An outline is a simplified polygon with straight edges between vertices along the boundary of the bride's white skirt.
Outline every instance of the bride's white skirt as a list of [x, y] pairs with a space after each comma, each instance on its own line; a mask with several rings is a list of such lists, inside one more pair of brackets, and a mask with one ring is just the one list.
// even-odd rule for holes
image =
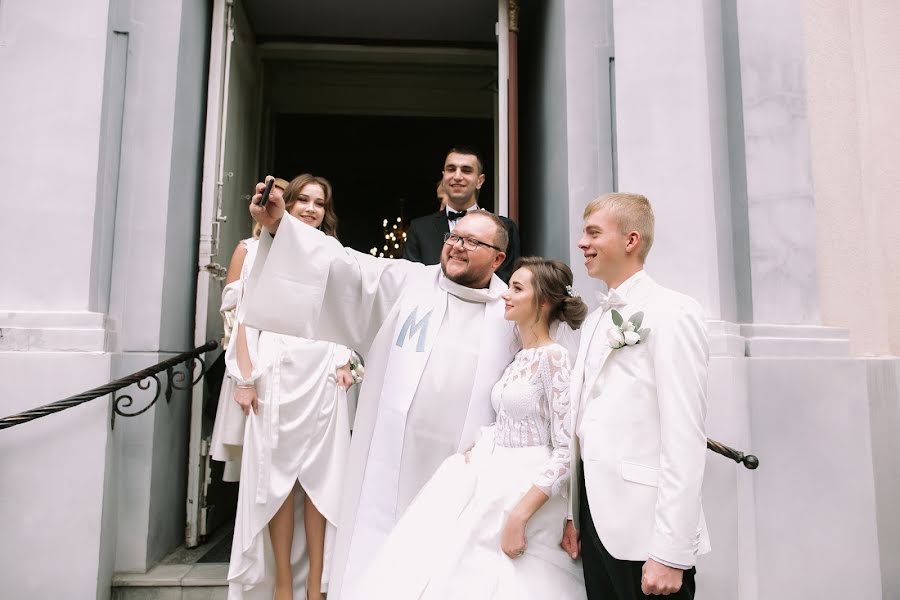
[[501, 532], [508, 514], [528, 490], [550, 453], [549, 447], [509, 448], [494, 446], [493, 435], [485, 435], [473, 450], [470, 463], [466, 464], [463, 455], [454, 455], [446, 460], [422, 490], [398, 523], [363, 579], [358, 598], [425, 599], [518, 599], [527, 598], [586, 599], [581, 563], [570, 558], [559, 545], [567, 514], [567, 500], [555, 495], [532, 517], [526, 528], [527, 547], [523, 556], [512, 560], [500, 550]]

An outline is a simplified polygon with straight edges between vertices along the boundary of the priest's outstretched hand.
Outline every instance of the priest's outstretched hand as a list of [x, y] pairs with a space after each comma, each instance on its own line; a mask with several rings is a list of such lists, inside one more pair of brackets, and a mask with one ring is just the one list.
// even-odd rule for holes
[[264, 207], [259, 206], [265, 186], [265, 182], [273, 176], [265, 176], [264, 181], [256, 184], [255, 193], [251, 200], [249, 208], [251, 216], [264, 228], [274, 235], [277, 230], [285, 210], [283, 198], [277, 194], [270, 194], [267, 203]]

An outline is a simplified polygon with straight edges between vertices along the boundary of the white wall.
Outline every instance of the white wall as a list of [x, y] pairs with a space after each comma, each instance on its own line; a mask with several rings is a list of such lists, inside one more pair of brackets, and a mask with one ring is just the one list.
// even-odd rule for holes
[[[697, 600], [758, 600], [758, 571], [756, 523], [756, 509], [754, 501], [756, 474], [719, 455], [708, 453], [703, 488], [703, 505], [713, 551], [697, 560]], [[725, 356], [720, 354], [711, 357], [709, 369], [707, 431], [708, 436], [742, 451], [756, 451], [751, 434], [749, 376], [748, 360], [742, 356]]]
[[[0, 267], [15, 284], [0, 287], [0, 415], [11, 414], [82, 391], [161, 360], [168, 351], [187, 349], [191, 344], [199, 203], [199, 172], [209, 24], [208, 3], [202, 0], [180, 3], [80, 2], [75, 8], [66, 2], [9, 0], [0, 7], [0, 130], [0, 175], [5, 213], [18, 215], [0, 238]], [[144, 569], [181, 542], [184, 524], [184, 493], [187, 440], [187, 399], [176, 393], [170, 406], [164, 401], [136, 419], [119, 419], [113, 436], [110, 430], [109, 397], [3, 432], [0, 471], [8, 482], [0, 500], [4, 593], [10, 597], [107, 598], [114, 560], [130, 560], [133, 568]], [[136, 410], [146, 405], [154, 394], [130, 388]], [[10, 203], [26, 201], [28, 216], [23, 209]], [[31, 174], [38, 185], [22, 185]], [[127, 532], [145, 532], [138, 540]]]
[[3, 211], [7, 217], [0, 241], [0, 271], [14, 284], [0, 287], [0, 308], [36, 311], [84, 311], [88, 309], [93, 226], [109, 1], [99, 0], [71, 3], [54, 0], [7, 0], [0, 10], [0, 121], [0, 194]]
[[573, 266], [576, 288], [589, 303], [594, 303], [593, 290], [603, 288], [602, 284], [587, 277], [582, 265], [583, 259], [576, 245], [580, 233], [584, 206], [595, 197], [614, 188], [610, 68], [609, 62], [613, 52], [612, 1], [573, 0], [562, 3], [521, 3], [519, 44], [520, 108], [520, 207], [522, 244], [525, 252], [564, 260]]
[[753, 451], [759, 455], [762, 466], [754, 473], [759, 552], [759, 598], [812, 598], [873, 600], [897, 596], [886, 589], [882, 597], [881, 571], [897, 566], [880, 562], [879, 554], [869, 401], [865, 362], [852, 359], [774, 359], [750, 359], [750, 384]]
[[[48, 0], [8, 0], [0, 6], [0, 166], [0, 194], [5, 225], [0, 240], [0, 267], [8, 283], [0, 287], [0, 415], [4, 416], [59, 399], [109, 381], [111, 359], [105, 354], [107, 331], [104, 315], [90, 312], [94, 216], [109, 1], [88, 0], [74, 4]], [[107, 597], [109, 568], [101, 560], [113, 536], [109, 502], [114, 492], [108, 468], [110, 454], [109, 401], [104, 399], [4, 431], [0, 437], [0, 476], [5, 481], [0, 499], [0, 527], [5, 532], [0, 547], [0, 577], [4, 582], [4, 595], [13, 598]]]
[[867, 369], [873, 458], [878, 528], [878, 538], [882, 569], [882, 585], [884, 597], [900, 597], [900, 512], [896, 509], [900, 502], [900, 416], [900, 360], [895, 358], [864, 359]]
[[895, 34], [900, 26], [900, 4], [891, 0], [807, 0], [801, 3], [804, 32], [805, 67], [808, 74], [808, 106], [818, 245], [817, 252], [821, 283], [823, 322], [849, 328], [853, 354], [886, 357], [881, 360], [866, 360], [869, 407], [883, 597], [900, 597], [900, 523], [896, 516], [900, 498], [896, 440], [900, 438], [900, 418], [897, 358], [900, 353], [900, 241], [900, 203], [897, 196], [900, 189], [900, 117], [896, 108], [900, 105], [900, 38]]
[[[104, 503], [104, 493], [109, 475], [105, 467], [111, 438], [109, 430], [110, 401], [104, 398], [0, 432], [0, 478], [4, 482], [0, 499], [0, 574], [5, 598], [108, 598], [108, 580], [97, 583], [104, 568], [100, 560], [104, 541], [109, 548], [112, 536], [100, 537], [105, 521], [108, 526], [110, 505]], [[108, 353], [82, 353], [0, 352], [0, 413], [4, 416], [73, 395], [107, 382], [110, 367]]]

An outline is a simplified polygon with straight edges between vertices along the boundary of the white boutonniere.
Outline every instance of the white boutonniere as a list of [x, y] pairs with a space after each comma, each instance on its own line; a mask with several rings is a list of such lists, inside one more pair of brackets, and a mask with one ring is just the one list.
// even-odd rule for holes
[[641, 328], [643, 317], [643, 312], [634, 313], [626, 321], [617, 310], [612, 309], [611, 314], [614, 324], [607, 332], [608, 343], [611, 348], [616, 349], [626, 346], [632, 346], [640, 343], [646, 340], [650, 332], [649, 328]]

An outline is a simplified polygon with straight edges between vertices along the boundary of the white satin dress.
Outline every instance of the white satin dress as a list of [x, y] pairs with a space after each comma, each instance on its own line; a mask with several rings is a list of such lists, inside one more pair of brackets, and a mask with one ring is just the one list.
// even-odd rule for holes
[[[259, 331], [244, 327], [258, 398], [258, 413], [236, 417], [232, 405], [227, 408], [228, 419], [244, 420], [238, 502], [228, 579], [230, 600], [271, 599], [274, 591], [275, 568], [268, 528], [269, 523], [295, 484], [299, 484], [327, 520], [324, 577], [328, 576], [350, 437], [349, 413], [346, 393], [337, 386], [336, 369], [349, 361], [351, 350], [336, 344]], [[303, 519], [304, 494], [298, 491], [294, 499], [295, 525], [291, 557], [295, 599], [305, 597], [308, 566]], [[240, 379], [234, 343], [230, 343], [226, 353], [226, 364], [232, 377]], [[246, 240], [249, 247], [244, 269], [249, 271], [256, 253], [255, 240]], [[232, 430], [234, 424], [221, 423], [221, 432]]]
[[[557, 343], [519, 351], [492, 392], [492, 401], [497, 414], [496, 424], [485, 428], [467, 463], [460, 453], [447, 459], [424, 487], [398, 523], [365, 575], [359, 596], [343, 600], [382, 599], [446, 599], [485, 600], [541, 598], [584, 600], [586, 596], [580, 560], [572, 560], [559, 546], [568, 511], [568, 488], [571, 432], [569, 418], [569, 353]], [[526, 525], [527, 546], [524, 555], [512, 560], [500, 550], [500, 537], [508, 514], [533, 485], [550, 497]]]

